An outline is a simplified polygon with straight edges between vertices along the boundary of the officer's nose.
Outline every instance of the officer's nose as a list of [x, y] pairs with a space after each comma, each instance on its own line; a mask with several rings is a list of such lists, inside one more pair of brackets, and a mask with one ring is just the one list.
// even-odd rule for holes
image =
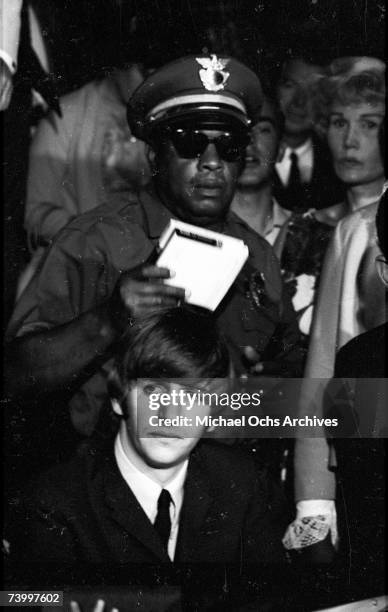
[[199, 160], [199, 168], [202, 170], [215, 171], [222, 168], [222, 160], [218, 153], [217, 149], [214, 143], [209, 143], [207, 147], [200, 157]]

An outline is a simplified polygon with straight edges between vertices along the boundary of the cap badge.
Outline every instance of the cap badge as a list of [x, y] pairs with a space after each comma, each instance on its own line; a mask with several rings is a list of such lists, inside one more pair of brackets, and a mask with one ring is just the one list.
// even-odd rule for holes
[[203, 67], [199, 71], [200, 78], [205, 88], [210, 91], [218, 91], [224, 89], [225, 86], [230, 74], [224, 70], [230, 59], [218, 59], [216, 55], [212, 54], [210, 58], [196, 58], [196, 61]]

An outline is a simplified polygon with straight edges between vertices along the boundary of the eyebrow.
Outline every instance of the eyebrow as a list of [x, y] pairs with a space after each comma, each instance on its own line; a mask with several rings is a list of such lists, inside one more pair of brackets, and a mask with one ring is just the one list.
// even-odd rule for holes
[[[384, 119], [385, 115], [381, 113], [377, 112], [372, 112], [368, 113], [364, 113], [359, 116], [363, 118], [372, 117], [377, 117], [383, 119]], [[330, 111], [330, 116], [337, 115], [344, 116], [344, 113], [339, 111], [332, 111], [331, 113]]]
[[375, 113], [367, 113], [360, 115], [363, 117], [377, 117], [383, 119], [384, 119], [385, 115], [381, 114], [377, 112]]

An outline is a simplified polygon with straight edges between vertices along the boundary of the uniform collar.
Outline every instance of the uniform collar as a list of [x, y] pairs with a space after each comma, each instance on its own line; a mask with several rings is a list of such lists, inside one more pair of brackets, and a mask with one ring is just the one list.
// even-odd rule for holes
[[140, 200], [143, 207], [149, 238], [154, 238], [155, 239], [159, 238], [166, 226], [172, 218], [176, 218], [162, 203], [151, 185], [147, 190], [143, 190], [140, 195]]

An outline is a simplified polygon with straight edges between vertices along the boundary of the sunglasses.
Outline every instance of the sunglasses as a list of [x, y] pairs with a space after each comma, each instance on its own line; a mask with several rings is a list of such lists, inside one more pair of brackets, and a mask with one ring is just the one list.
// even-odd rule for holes
[[246, 147], [248, 146], [250, 139], [248, 133], [226, 132], [213, 138], [209, 137], [201, 131], [195, 130], [176, 129], [169, 132], [169, 138], [173, 144], [179, 156], [186, 159], [193, 159], [202, 155], [210, 144], [214, 145], [220, 158], [227, 162], [234, 162], [240, 160], [244, 157]]

